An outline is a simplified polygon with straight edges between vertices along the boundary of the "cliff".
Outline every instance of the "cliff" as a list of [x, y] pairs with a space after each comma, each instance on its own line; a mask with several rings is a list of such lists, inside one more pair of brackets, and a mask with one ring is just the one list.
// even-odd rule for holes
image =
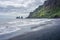
[[37, 9], [30, 13], [31, 14], [27, 17], [29, 18], [60, 18], [60, 0], [46, 0], [43, 5], [38, 7]]

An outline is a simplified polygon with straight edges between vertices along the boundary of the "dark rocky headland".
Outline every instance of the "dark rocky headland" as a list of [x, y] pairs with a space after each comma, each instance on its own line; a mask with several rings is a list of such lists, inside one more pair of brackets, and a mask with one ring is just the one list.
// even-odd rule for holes
[[46, 0], [43, 5], [41, 5], [37, 8], [35, 8], [37, 9], [32, 12], [30, 12], [30, 15], [26, 18], [60, 18], [60, 0]]

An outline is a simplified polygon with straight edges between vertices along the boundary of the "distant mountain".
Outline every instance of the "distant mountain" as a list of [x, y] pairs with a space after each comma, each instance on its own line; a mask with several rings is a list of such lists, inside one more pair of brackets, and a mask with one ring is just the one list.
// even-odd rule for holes
[[29, 14], [28, 18], [60, 18], [60, 0], [49, 0], [45, 1], [43, 5], [39, 6], [37, 9], [32, 12], [30, 12], [30, 16]]

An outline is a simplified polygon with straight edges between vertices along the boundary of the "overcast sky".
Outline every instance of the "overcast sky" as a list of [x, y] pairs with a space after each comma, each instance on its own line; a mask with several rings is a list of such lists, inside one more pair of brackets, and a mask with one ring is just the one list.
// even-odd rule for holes
[[1, 15], [6, 16], [24, 16], [24, 17], [28, 15], [29, 13], [30, 12], [31, 12], [38, 7], [38, 6], [43, 4], [44, 0], [0, 0], [0, 16], [3, 16]]

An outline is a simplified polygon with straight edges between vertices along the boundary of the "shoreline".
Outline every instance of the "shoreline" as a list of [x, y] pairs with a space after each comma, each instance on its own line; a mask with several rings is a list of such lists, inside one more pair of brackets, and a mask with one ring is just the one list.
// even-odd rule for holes
[[46, 26], [48, 27], [37, 31], [27, 33], [27, 34], [20, 35], [9, 39], [7, 40], [49, 40], [47, 39], [52, 40], [58, 40], [59, 39], [60, 40], [60, 27], [58, 26], [60, 26], [57, 21], [56, 25], [52, 25], [51, 27]]

